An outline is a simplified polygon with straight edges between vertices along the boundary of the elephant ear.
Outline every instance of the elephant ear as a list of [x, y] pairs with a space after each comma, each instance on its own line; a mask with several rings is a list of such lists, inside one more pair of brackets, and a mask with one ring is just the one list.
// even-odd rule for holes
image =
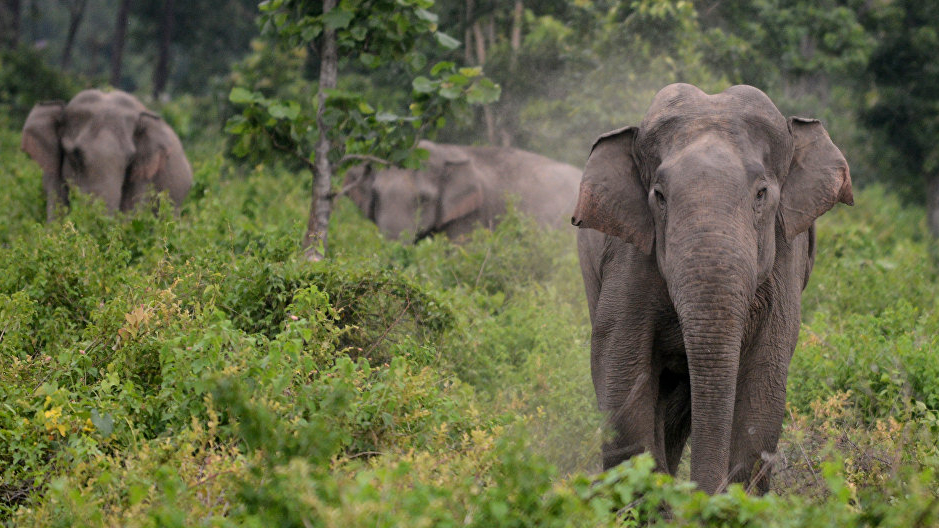
[[815, 220], [839, 202], [853, 206], [853, 193], [848, 163], [840, 151], [833, 143], [821, 122], [815, 119], [793, 117], [788, 120], [790, 132], [793, 138], [794, 150], [788, 173], [781, 189], [779, 215], [786, 238], [789, 242], [799, 234], [809, 229]]
[[60, 174], [62, 152], [59, 141], [58, 130], [59, 121], [66, 103], [59, 101], [45, 103], [41, 103], [34, 106], [27, 118], [22, 133], [21, 148], [40, 165], [45, 174], [57, 179]]
[[135, 180], [151, 180], [164, 169], [168, 158], [168, 149], [172, 139], [168, 135], [173, 133], [162, 119], [155, 114], [148, 112], [142, 112], [138, 119], [133, 138], [135, 149], [134, 158], [131, 165], [131, 177]]
[[632, 154], [634, 141], [638, 130], [634, 127], [626, 127], [603, 134], [594, 142], [584, 170], [577, 204], [571, 222], [577, 227], [594, 229], [609, 235], [616, 236], [636, 246], [646, 254], [651, 254], [654, 237], [654, 224], [648, 204], [647, 192], [642, 184], [639, 171]]
[[369, 163], [358, 165], [349, 169], [346, 174], [346, 181], [343, 192], [349, 197], [370, 220], [375, 220], [374, 203], [375, 205], [373, 183], [374, 185], [375, 172]]
[[436, 225], [438, 229], [451, 222], [475, 212], [483, 205], [483, 193], [475, 166], [468, 157], [448, 158], [444, 163], [444, 168], [441, 180], [441, 190], [438, 204], [439, 208]]

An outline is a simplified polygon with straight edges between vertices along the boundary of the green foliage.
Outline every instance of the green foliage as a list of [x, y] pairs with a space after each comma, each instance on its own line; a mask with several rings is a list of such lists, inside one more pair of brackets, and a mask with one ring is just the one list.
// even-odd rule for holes
[[[261, 4], [261, 24], [267, 36], [278, 43], [268, 52], [285, 60], [283, 66], [298, 66], [296, 53], [278, 50], [304, 48], [314, 43], [326, 27], [334, 31], [343, 69], [353, 66], [374, 70], [381, 67], [403, 67], [412, 76], [409, 101], [404, 110], [382, 106], [379, 101], [368, 101], [361, 92], [341, 88], [329, 89], [325, 96], [321, 131], [313, 98], [302, 91], [285, 90], [276, 80], [284, 71], [275, 72], [272, 78], [250, 74], [242, 78], [255, 86], [234, 85], [229, 96], [231, 103], [243, 107], [242, 113], [230, 119], [226, 130], [238, 138], [233, 148], [233, 154], [261, 159], [274, 151], [284, 151], [301, 160], [314, 161], [313, 146], [322, 133], [331, 142], [330, 162], [343, 170], [362, 156], [377, 157], [397, 165], [418, 166], [423, 155], [413, 149], [418, 140], [443, 126], [452, 106], [486, 103], [499, 97], [499, 87], [484, 76], [480, 68], [461, 68], [451, 61], [437, 61], [432, 64], [417, 45], [420, 40], [432, 37], [445, 49], [454, 49], [459, 43], [437, 29], [437, 16], [428, 10], [434, 5], [432, 0], [387, 1], [369, 2], [363, 5], [343, 1], [326, 14], [321, 13], [321, 3], [296, 0], [272, 0]], [[295, 85], [303, 72], [294, 69], [294, 81], [287, 81], [286, 86]], [[276, 90], [266, 90], [264, 86], [276, 86]]]
[[[334, 226], [335, 257], [312, 265], [302, 260], [293, 234], [307, 204], [302, 183], [285, 167], [260, 165], [240, 176], [219, 154], [218, 143], [203, 139], [191, 149], [197, 183], [179, 218], [169, 209], [108, 217], [100, 204], [77, 194], [65, 219], [43, 225], [39, 168], [12, 148], [1, 149], [13, 168], [9, 194], [23, 199], [0, 232], [0, 456], [0, 519], [15, 525], [310, 525], [699, 526], [906, 526], [934, 521], [935, 434], [939, 431], [939, 371], [934, 367], [936, 278], [929, 261], [922, 211], [908, 208], [881, 187], [858, 192], [856, 208], [837, 208], [819, 223], [819, 256], [805, 299], [804, 331], [791, 368], [788, 418], [780, 443], [773, 494], [760, 498], [732, 486], [726, 494], [708, 498], [683, 481], [653, 472], [651, 460], [643, 456], [604, 474], [597, 468], [602, 433], [589, 375], [589, 329], [572, 234], [547, 232], [513, 211], [495, 231], [479, 230], [458, 246], [439, 236], [411, 246], [384, 240], [347, 200], [338, 201]], [[3, 148], [16, 145], [18, 134], [2, 133]]]
[[753, 2], [730, 2], [707, 10], [707, 61], [720, 71], [725, 72], [734, 83], [744, 83], [769, 88], [783, 88], [803, 95], [824, 91], [829, 75], [848, 75], [863, 70], [873, 49], [874, 40], [861, 24], [859, 10], [848, 3], [837, 1], [815, 2], [780, 2], [772, 0]]
[[932, 183], [939, 168], [939, 151], [934, 143], [939, 119], [936, 102], [939, 98], [936, 88], [938, 71], [935, 65], [934, 51], [939, 40], [939, 26], [930, 14], [932, 6], [929, 2], [900, 1], [887, 3], [868, 14], [867, 24], [879, 43], [872, 55], [868, 69], [873, 85], [863, 96], [863, 121], [873, 129], [883, 132], [882, 140], [900, 153], [890, 170], [883, 174], [885, 181], [914, 189], [909, 196], [921, 202], [925, 194], [921, 190], [924, 182]]
[[81, 89], [81, 81], [47, 65], [46, 56], [38, 51], [26, 48], [0, 50], [0, 110], [6, 116], [12, 117], [14, 121], [22, 122], [36, 103], [51, 100], [68, 100]]

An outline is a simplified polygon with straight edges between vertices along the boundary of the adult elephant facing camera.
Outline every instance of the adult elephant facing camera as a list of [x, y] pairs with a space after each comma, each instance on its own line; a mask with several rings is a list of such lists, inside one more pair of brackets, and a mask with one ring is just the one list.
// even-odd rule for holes
[[47, 200], [47, 219], [52, 220], [59, 205], [68, 206], [69, 186], [103, 199], [109, 211], [127, 211], [133, 209], [144, 197], [149, 189], [168, 192], [170, 198], [178, 208], [192, 184], [192, 172], [178, 137], [160, 117], [148, 111], [136, 98], [122, 91], [104, 92], [97, 90], [85, 90], [76, 95], [69, 103], [57, 102], [37, 104], [30, 113], [23, 128], [21, 147], [43, 168], [43, 183]]
[[799, 333], [801, 293], [808, 280], [815, 258], [815, 219], [839, 202], [853, 204], [848, 164], [819, 121], [795, 117], [786, 120], [763, 92], [750, 86], [735, 86], [711, 96], [688, 84], [673, 84], [659, 91], [639, 127], [628, 127], [599, 137], [586, 163], [573, 223], [582, 228], [578, 233], [579, 254], [592, 324], [591, 371], [600, 409], [606, 413], [614, 435], [602, 448], [605, 469], [645, 450], [653, 454], [659, 470], [675, 473], [686, 440], [691, 439], [691, 478], [704, 490], [714, 494], [730, 482], [751, 483], [761, 493], [769, 490], [770, 472], [759, 470], [764, 454], [774, 454], [784, 416], [787, 372]]
[[374, 222], [385, 236], [396, 239], [403, 233], [409, 233], [417, 239], [440, 232], [454, 238], [472, 231], [478, 224], [492, 229], [506, 209], [506, 200], [516, 196], [518, 210], [534, 217], [541, 225], [561, 227], [575, 202], [581, 169], [532, 153], [510, 148], [496, 147], [481, 147], [440, 144], [424, 140], [418, 145], [430, 153], [421, 170], [394, 168], [376, 170], [367, 164], [352, 168], [347, 175], [349, 195], [368, 218]]

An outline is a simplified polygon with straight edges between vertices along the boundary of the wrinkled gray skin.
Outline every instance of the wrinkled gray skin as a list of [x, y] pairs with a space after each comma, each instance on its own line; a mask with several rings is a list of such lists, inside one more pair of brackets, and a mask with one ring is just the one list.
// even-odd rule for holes
[[122, 91], [104, 92], [96, 90], [85, 90], [76, 95], [67, 105], [60, 102], [38, 104], [32, 109], [23, 128], [22, 147], [43, 169], [43, 182], [47, 199], [47, 219], [52, 221], [59, 206], [68, 206], [68, 189], [73, 187], [101, 198], [111, 212], [131, 210], [140, 202], [151, 188], [158, 192], [167, 191], [177, 210], [192, 184], [192, 172], [178, 137], [162, 119], [148, 111], [136, 98]]
[[639, 128], [628, 127], [599, 137], [585, 167], [573, 223], [583, 228], [578, 233], [579, 254], [592, 324], [591, 367], [599, 408], [607, 414], [614, 436], [602, 449], [605, 469], [645, 450], [654, 456], [659, 470], [674, 474], [689, 436], [691, 443], [691, 479], [706, 492], [715, 493], [731, 482], [751, 483], [760, 494], [769, 489], [770, 471], [759, 472], [762, 455], [775, 453], [784, 415], [787, 372], [799, 332], [801, 294], [813, 266], [815, 251], [814, 220], [838, 202], [853, 204], [848, 164], [819, 121], [797, 118], [785, 119], [766, 95], [751, 86], [734, 86], [717, 95], [707, 95], [689, 84], [673, 84], [659, 91]]
[[517, 197], [516, 209], [534, 217], [540, 224], [557, 227], [564, 225], [575, 202], [581, 170], [536, 154], [515, 149], [499, 147], [475, 147], [432, 143], [426, 140], [419, 143], [430, 155], [421, 170], [390, 168], [377, 171], [367, 164], [352, 168], [347, 175], [348, 194], [368, 218], [374, 222], [385, 236], [396, 239], [403, 233], [409, 233], [418, 239], [441, 231], [453, 239], [471, 231], [478, 225], [493, 228], [505, 211], [508, 197]]

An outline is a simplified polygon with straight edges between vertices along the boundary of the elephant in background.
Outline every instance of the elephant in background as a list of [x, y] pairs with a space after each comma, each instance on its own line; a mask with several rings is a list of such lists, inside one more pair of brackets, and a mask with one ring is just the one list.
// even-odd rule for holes
[[691, 441], [691, 479], [706, 492], [715, 493], [731, 482], [751, 483], [761, 494], [769, 489], [770, 473], [765, 456], [775, 454], [784, 416], [788, 368], [799, 335], [801, 295], [813, 267], [816, 250], [815, 219], [838, 203], [854, 204], [848, 164], [819, 121], [795, 117], [785, 119], [765, 93], [751, 86], [735, 86], [712, 96], [689, 84], [672, 84], [659, 91], [639, 127], [629, 127], [604, 134], [595, 142], [585, 167], [572, 223], [578, 227], [578, 249], [592, 326], [591, 371], [599, 407], [607, 415], [614, 437], [602, 447], [604, 469], [643, 451], [653, 454], [659, 470], [675, 474], [686, 441]]
[[57, 207], [69, 205], [69, 188], [73, 187], [103, 199], [109, 211], [129, 211], [139, 204], [151, 188], [158, 192], [166, 191], [178, 210], [192, 184], [192, 171], [177, 135], [159, 116], [150, 112], [133, 96], [122, 91], [104, 92], [97, 90], [85, 90], [76, 95], [69, 103], [55, 102], [37, 104], [30, 113], [23, 128], [21, 147], [42, 167], [47, 209], [47, 220], [53, 220]]
[[375, 170], [369, 163], [353, 167], [347, 174], [348, 195], [385, 236], [395, 239], [406, 232], [418, 239], [441, 232], [452, 238], [471, 232], [477, 224], [490, 228], [495, 227], [504, 211], [510, 195], [518, 198], [516, 206], [521, 212], [531, 215], [542, 225], [558, 227], [566, 224], [567, 216], [575, 203], [581, 171], [575, 167], [532, 153], [510, 148], [440, 144], [424, 140], [418, 145], [430, 153], [421, 170], [394, 168]]

